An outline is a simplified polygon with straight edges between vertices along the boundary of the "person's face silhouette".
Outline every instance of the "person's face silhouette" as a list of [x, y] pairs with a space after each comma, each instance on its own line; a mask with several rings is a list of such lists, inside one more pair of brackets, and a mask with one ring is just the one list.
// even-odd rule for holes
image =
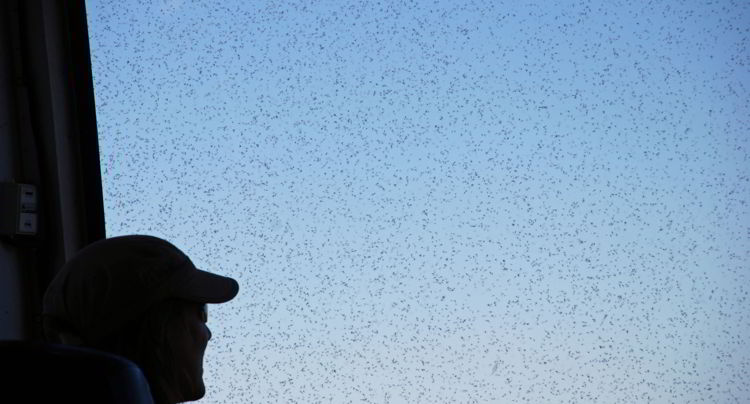
[[203, 380], [203, 357], [207, 344], [211, 337], [211, 333], [206, 324], [207, 316], [205, 304], [188, 302], [184, 306], [184, 327], [178, 322], [173, 322], [176, 326], [174, 334], [177, 337], [173, 340], [174, 346], [174, 356], [180, 379], [180, 386], [176, 386], [182, 397], [180, 401], [189, 401], [201, 399], [205, 394], [205, 386]]

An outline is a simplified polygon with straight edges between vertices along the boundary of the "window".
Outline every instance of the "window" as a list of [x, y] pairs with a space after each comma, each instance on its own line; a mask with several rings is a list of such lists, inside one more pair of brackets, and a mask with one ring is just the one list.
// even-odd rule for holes
[[238, 278], [242, 287], [237, 300], [210, 310], [214, 336], [206, 355], [207, 402], [376, 402], [380, 403], [529, 402], [747, 402], [750, 398], [750, 304], [749, 111], [748, 3], [631, 4], [455, 2], [87, 1], [108, 236], [142, 232], [165, 237], [189, 253], [198, 266]]

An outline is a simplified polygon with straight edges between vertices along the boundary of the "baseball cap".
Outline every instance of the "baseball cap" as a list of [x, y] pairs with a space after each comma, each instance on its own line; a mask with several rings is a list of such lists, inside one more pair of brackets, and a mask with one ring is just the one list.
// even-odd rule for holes
[[182, 251], [167, 241], [157, 237], [142, 235], [128, 235], [100, 240], [85, 247], [63, 266], [49, 285], [43, 299], [43, 314], [46, 332], [72, 334], [78, 342], [93, 342], [116, 331], [143, 314], [153, 305], [167, 299], [177, 298], [200, 303], [223, 303], [235, 298], [240, 286], [234, 279], [198, 269]]

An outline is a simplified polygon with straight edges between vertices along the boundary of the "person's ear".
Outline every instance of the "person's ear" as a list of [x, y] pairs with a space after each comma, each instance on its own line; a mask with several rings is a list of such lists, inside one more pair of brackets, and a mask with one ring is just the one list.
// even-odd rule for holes
[[65, 345], [82, 346], [83, 344], [83, 340], [79, 337], [73, 334], [69, 333], [59, 333], [58, 338], [60, 342], [61, 343]]

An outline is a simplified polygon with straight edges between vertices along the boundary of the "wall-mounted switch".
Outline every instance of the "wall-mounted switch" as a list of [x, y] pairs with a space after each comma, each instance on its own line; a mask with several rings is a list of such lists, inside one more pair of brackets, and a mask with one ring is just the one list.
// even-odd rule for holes
[[0, 183], [0, 236], [4, 236], [12, 238], [19, 236], [24, 237], [33, 236], [37, 234], [39, 229], [38, 214], [38, 195], [36, 186], [31, 184]]
[[20, 189], [19, 202], [21, 212], [37, 212], [37, 197], [36, 186], [29, 184], [19, 184]]
[[19, 234], [30, 235], [35, 235], [37, 232], [37, 213], [30, 213], [24, 212], [19, 214], [19, 222], [17, 231]]

